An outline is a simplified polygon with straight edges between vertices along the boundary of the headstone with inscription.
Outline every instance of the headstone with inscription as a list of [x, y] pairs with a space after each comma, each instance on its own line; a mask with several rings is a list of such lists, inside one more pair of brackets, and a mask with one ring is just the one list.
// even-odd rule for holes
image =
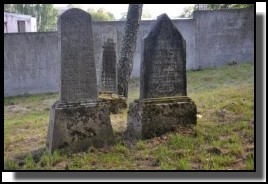
[[140, 99], [131, 104], [128, 114], [128, 128], [127, 132], [130, 136], [138, 138], [149, 138], [160, 135], [173, 130], [181, 126], [192, 125], [196, 124], [196, 114], [197, 112], [195, 103], [187, 96], [186, 65], [186, 43], [182, 36], [166, 14], [159, 16], [154, 26], [148, 35], [144, 40], [143, 47], [143, 54], [141, 62], [140, 89]]
[[47, 145], [49, 152], [53, 152], [56, 149], [64, 149], [71, 152], [86, 150], [89, 146], [100, 147], [106, 146], [113, 143], [114, 137], [109, 114], [109, 110], [107, 106], [99, 101], [98, 97], [95, 65], [91, 16], [83, 10], [77, 9], [70, 9], [65, 12], [59, 17], [58, 24], [58, 46], [61, 66], [61, 70], [60, 99], [52, 105], [50, 115], [47, 139]]

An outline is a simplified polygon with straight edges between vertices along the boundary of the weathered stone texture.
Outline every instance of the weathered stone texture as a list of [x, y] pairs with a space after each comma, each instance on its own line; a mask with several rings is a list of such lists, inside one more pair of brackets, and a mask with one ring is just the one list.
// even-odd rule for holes
[[135, 102], [130, 104], [130, 107], [128, 119], [128, 133], [131, 138], [142, 139], [146, 139], [154, 137], [159, 136], [167, 132], [175, 130], [179, 127], [184, 126], [190, 126], [195, 125], [197, 120], [196, 117], [197, 110], [195, 104], [190, 98], [181, 96], [175, 97], [169, 97], [141, 100], [135, 100]]
[[196, 114], [197, 112], [195, 103], [191, 99], [187, 97], [186, 76], [186, 45], [185, 41], [177, 29], [165, 13], [157, 18], [156, 24], [152, 29], [148, 36], [144, 40], [143, 48], [144, 47], [143, 57], [141, 61], [141, 76], [140, 81], [141, 85], [140, 92], [140, 99], [131, 104], [128, 113], [128, 124], [126, 134], [130, 140], [141, 139], [146, 139], [161, 135], [167, 132], [172, 131], [182, 126], [190, 126], [196, 124]]
[[105, 104], [97, 103], [75, 104], [71, 105], [61, 104], [57, 102], [51, 107], [49, 127], [48, 130], [47, 145], [49, 152], [53, 152], [56, 149], [63, 149], [69, 152], [75, 152], [87, 150], [89, 146], [92, 146], [98, 148], [112, 144], [114, 141], [114, 137], [110, 119], [109, 116], [109, 109]]
[[125, 97], [109, 92], [104, 92], [106, 91], [99, 93], [99, 99], [109, 107], [111, 113], [117, 114], [118, 113], [122, 112], [122, 110], [127, 108], [127, 102]]
[[54, 103], [51, 109], [47, 139], [47, 146], [50, 153], [57, 149], [63, 149], [69, 152], [76, 152], [85, 150], [91, 146], [98, 148], [112, 144], [114, 140], [113, 131], [109, 115], [109, 109], [106, 104], [100, 102], [97, 98], [96, 71], [95, 67], [92, 34], [91, 18], [89, 14], [79, 9], [69, 9], [60, 16], [58, 24], [60, 58], [61, 64], [61, 78], [60, 99], [58, 102]]
[[186, 45], [185, 41], [178, 30], [173, 24], [166, 14], [162, 14], [157, 20], [156, 24], [148, 35], [144, 40], [144, 46], [143, 57], [141, 63], [141, 79], [140, 98], [153, 98], [169, 96], [174, 96], [179, 95], [183, 96], [187, 95], [186, 92]]
[[58, 24], [59, 53], [61, 64], [61, 77], [60, 100], [66, 102], [81, 102], [89, 100], [93, 100], [97, 99], [97, 88], [96, 73], [94, 57], [93, 37], [92, 30], [91, 16], [86, 12], [82, 11], [79, 9], [70, 9], [65, 12], [59, 17]]

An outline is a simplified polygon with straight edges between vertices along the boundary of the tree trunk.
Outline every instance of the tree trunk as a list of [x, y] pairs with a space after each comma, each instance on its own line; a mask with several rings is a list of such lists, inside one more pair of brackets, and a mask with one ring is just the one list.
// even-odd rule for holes
[[141, 17], [143, 4], [130, 4], [128, 10], [124, 32], [121, 50], [121, 56], [118, 62], [118, 94], [123, 96], [128, 97], [128, 83], [133, 67], [133, 58], [136, 47], [137, 33], [138, 33]]

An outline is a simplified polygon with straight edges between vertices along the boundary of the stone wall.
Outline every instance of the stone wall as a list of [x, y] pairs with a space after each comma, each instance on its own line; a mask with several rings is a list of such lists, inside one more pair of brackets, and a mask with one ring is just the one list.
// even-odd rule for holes
[[11, 96], [29, 94], [59, 92], [59, 67], [57, 43], [57, 35], [55, 31], [50, 33], [12, 33], [4, 34], [4, 96]]
[[196, 47], [194, 68], [202, 67], [200, 68], [215, 67], [220, 66], [231, 62], [234, 60], [239, 63], [242, 62], [254, 61], [254, 14], [254, 9], [234, 9], [230, 10], [204, 11], [198, 11], [194, 12], [194, 19], [196, 20], [195, 37], [195, 43]]
[[[220, 66], [228, 63], [234, 60], [237, 62], [254, 61], [254, 9], [242, 9], [238, 10], [225, 10], [203, 11], [195, 11], [193, 19], [182, 19], [172, 20], [173, 24], [177, 27], [186, 41], [187, 69], [194, 69]], [[48, 32], [44, 33], [12, 33], [4, 34], [4, 95], [9, 96], [29, 94], [55, 92], [59, 91], [59, 64], [57, 48], [57, 36], [56, 32]], [[97, 22], [93, 23], [94, 44], [94, 48], [98, 85], [100, 80], [100, 74], [104, 39], [106, 34], [113, 31], [116, 44], [117, 60], [119, 59], [121, 47], [121, 42], [124, 29], [124, 21], [113, 21], [111, 22]], [[142, 39], [146, 37], [155, 21], [151, 20], [149, 21], [142, 21], [139, 30], [132, 74], [131, 77], [139, 77], [140, 73], [141, 47]]]

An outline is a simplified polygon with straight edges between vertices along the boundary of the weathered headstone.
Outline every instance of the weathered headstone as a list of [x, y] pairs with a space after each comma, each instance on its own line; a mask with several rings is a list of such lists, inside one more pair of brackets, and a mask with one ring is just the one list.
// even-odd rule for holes
[[185, 41], [178, 30], [172, 23], [168, 17], [164, 14], [159, 17], [155, 26], [150, 32], [148, 36], [144, 40], [144, 44], [143, 59], [141, 63], [141, 79], [140, 98], [153, 98], [169, 96], [183, 96], [187, 95], [186, 92], [186, 45]]
[[50, 115], [47, 140], [47, 145], [49, 152], [53, 152], [56, 149], [64, 149], [73, 152], [85, 150], [90, 146], [101, 147], [113, 143], [114, 138], [111, 123], [109, 116], [109, 108], [98, 100], [95, 63], [94, 58], [94, 52], [91, 16], [87, 13], [79, 9], [70, 9], [65, 12], [59, 17], [58, 24], [58, 39], [61, 68], [61, 76], [60, 99], [52, 105]]
[[113, 40], [114, 39], [108, 39], [106, 40], [108, 41], [104, 42], [103, 51], [102, 63], [101, 82], [101, 91], [107, 91], [117, 94], [117, 77], [116, 55], [115, 44]]
[[181, 126], [196, 124], [196, 106], [192, 100], [187, 97], [186, 76], [186, 43], [182, 36], [166, 14], [159, 16], [156, 23], [149, 34], [144, 40], [143, 47], [143, 56], [141, 62], [141, 69], [140, 82], [141, 86], [140, 91], [140, 99], [131, 104], [128, 114], [128, 135], [137, 138], [150, 138], [173, 130]]
[[[103, 39], [104, 43], [103, 48], [102, 62], [101, 81], [99, 96], [100, 100], [107, 104], [109, 106], [110, 112], [114, 113], [118, 113], [122, 110], [126, 108], [127, 108], [126, 98], [117, 94], [117, 72], [116, 51], [116, 42], [113, 40], [116, 39], [116, 30], [111, 27], [110, 26], [103, 35]], [[109, 31], [107, 33], [107, 30], [111, 30]]]

